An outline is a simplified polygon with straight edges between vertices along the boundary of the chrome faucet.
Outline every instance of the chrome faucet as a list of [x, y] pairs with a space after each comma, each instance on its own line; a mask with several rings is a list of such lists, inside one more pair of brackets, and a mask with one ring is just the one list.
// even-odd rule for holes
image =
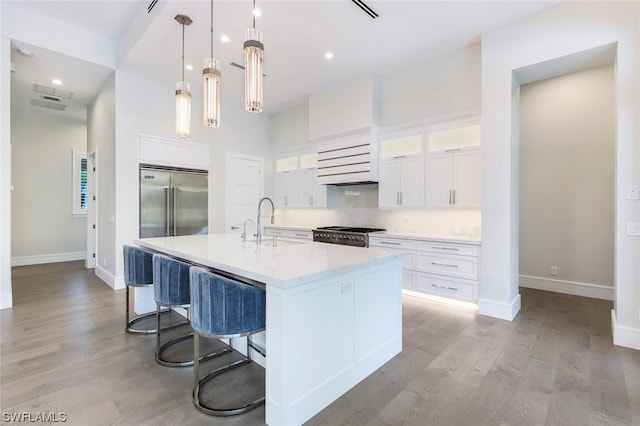
[[256, 233], [255, 235], [257, 244], [260, 244], [262, 235], [261, 230], [261, 205], [265, 200], [270, 202], [272, 207], [271, 224], [275, 224], [275, 209], [273, 201], [269, 197], [264, 197], [258, 202], [257, 219]]
[[246, 242], [246, 226], [247, 222], [255, 223], [254, 222], [253, 220], [249, 218], [250, 219], [246, 219], [243, 224], [243, 233], [241, 234], [242, 242]]

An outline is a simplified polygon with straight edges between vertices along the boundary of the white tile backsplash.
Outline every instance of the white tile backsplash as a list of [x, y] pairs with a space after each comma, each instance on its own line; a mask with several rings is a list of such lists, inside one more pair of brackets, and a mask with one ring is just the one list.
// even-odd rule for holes
[[329, 204], [333, 208], [323, 209], [277, 209], [276, 214], [276, 224], [281, 225], [309, 228], [315, 228], [321, 226], [360, 226], [384, 228], [391, 232], [424, 234], [436, 236], [448, 236], [459, 235], [481, 237], [481, 211], [477, 209], [418, 209], [396, 210], [378, 210], [377, 204], [377, 185], [355, 185], [353, 186], [329, 187]]

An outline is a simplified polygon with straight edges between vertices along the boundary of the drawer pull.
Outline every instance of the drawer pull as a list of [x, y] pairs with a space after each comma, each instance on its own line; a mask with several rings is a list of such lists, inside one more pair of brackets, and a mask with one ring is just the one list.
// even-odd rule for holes
[[383, 244], [392, 245], [398, 245], [398, 246], [402, 244], [397, 242], [392, 242], [382, 241], [379, 243]]
[[431, 262], [432, 265], [439, 266], [450, 267], [454, 268], [458, 268], [459, 266], [457, 265], [441, 263]]
[[431, 284], [432, 287], [435, 287], [440, 289], [444, 289], [458, 291], [458, 288], [450, 287], [443, 285]]
[[455, 251], [459, 251], [459, 249], [457, 248], [448, 247], [432, 246], [432, 249], [437, 250], [446, 250]]
[[294, 235], [302, 237], [307, 237], [307, 234], [301, 234], [297, 233]]

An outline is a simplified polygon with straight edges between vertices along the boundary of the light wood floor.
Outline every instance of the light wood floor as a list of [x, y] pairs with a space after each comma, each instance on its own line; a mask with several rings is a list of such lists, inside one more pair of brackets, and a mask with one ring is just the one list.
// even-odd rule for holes
[[[521, 289], [523, 309], [512, 323], [410, 297], [403, 298], [403, 352], [308, 422], [313, 425], [640, 425], [640, 352], [613, 346], [610, 327], [611, 302], [525, 289]], [[213, 418], [199, 413], [191, 403], [192, 370], [161, 367], [153, 361], [154, 336], [127, 335], [123, 329], [124, 291], [113, 291], [78, 261], [13, 268], [14, 308], [1, 310], [1, 412], [65, 413], [68, 425], [180, 425], [219, 424], [252, 425], [264, 424], [264, 407], [235, 418]]]

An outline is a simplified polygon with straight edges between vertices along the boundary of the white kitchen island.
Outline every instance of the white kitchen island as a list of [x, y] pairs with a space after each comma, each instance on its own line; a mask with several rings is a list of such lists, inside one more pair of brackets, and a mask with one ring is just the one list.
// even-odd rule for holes
[[242, 243], [238, 234], [211, 234], [190, 236], [149, 238], [135, 241], [141, 246], [181, 259], [261, 283], [266, 286], [266, 423], [270, 425], [299, 425], [317, 413], [400, 352], [402, 347], [402, 261], [400, 255], [380, 249], [352, 247], [322, 243], [279, 239], [274, 248], [272, 238], [267, 238], [258, 246], [255, 241]]

